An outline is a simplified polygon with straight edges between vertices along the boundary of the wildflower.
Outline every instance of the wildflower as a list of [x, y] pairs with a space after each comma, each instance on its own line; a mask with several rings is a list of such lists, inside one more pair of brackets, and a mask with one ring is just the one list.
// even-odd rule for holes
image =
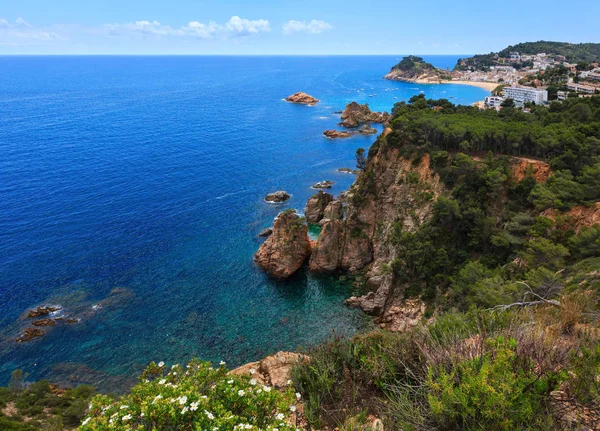
[[177, 375], [177, 372], [173, 372], [172, 375], [175, 375], [173, 376]]
[[258, 384], [257, 383], [256, 379], [251, 379], [249, 382], [250, 384], [254, 386], [254, 385]]
[[283, 420], [285, 417], [286, 416], [282, 413], [278, 413], [276, 416], [276, 419], [281, 420]]
[[226, 382], [229, 384], [233, 384], [234, 381], [231, 379]]
[[158, 365], [159, 367], [163, 367], [165, 365], [163, 361], [159, 362]]
[[185, 414], [188, 410], [188, 407], [186, 406], [184, 407], [183, 408], [181, 412], [181, 414]]
[[196, 402], [192, 402], [190, 405], [190, 410], [192, 411], [196, 411], [198, 407], [198, 403], [199, 404], [196, 400]]
[[269, 392], [271, 391], [271, 388], [267, 386], [263, 386], [264, 391], [268, 393]]
[[155, 404], [155, 402], [162, 398], [162, 394], [161, 396], [160, 394], [156, 396], [152, 402], [152, 404]]
[[262, 393], [262, 389], [258, 389], [257, 391], [257, 395], [258, 394]]
[[209, 419], [212, 420], [214, 419], [214, 415], [206, 410], [204, 412]]
[[141, 414], [140, 414], [141, 419], [142, 418], [146, 415], [142, 412]]
[[181, 406], [182, 405], [186, 404], [188, 398], [185, 395], [179, 398], [178, 399], [178, 400]]
[[119, 408], [122, 410], [129, 408], [129, 406], [128, 405], [124, 405]]
[[178, 365], [180, 364], [176, 364], [172, 365], [171, 369], [173, 370], [174, 369], [180, 366]]
[[205, 395], [201, 396], [201, 399], [205, 399], [209, 398]]
[[85, 419], [82, 423], [82, 425], [86, 425], [91, 419], [91, 417], [89, 417]]
[[245, 395], [245, 391], [243, 390], [239, 390], [238, 393], [239, 396], [241, 397]]
[[293, 382], [291, 380], [287, 380], [287, 385], [289, 385]]
[[225, 366], [226, 364], [226, 362], [222, 360], [221, 360], [219, 364], [221, 366]]
[[126, 422], [127, 421], [130, 419], [131, 419], [131, 415], [129, 414], [126, 415], [122, 417], [122, 421]]
[[291, 407], [290, 405], [290, 410], [291, 412], [295, 412], [296, 410], [296, 408], [293, 404]]
[[167, 382], [166, 381], [165, 379], [161, 379], [158, 383], [160, 384], [158, 385], [163, 385]]
[[301, 398], [301, 394], [297, 392], [296, 393], [295, 395], [297, 400], [300, 400]]
[[252, 369], [249, 370], [250, 374], [252, 375], [256, 373], [256, 370], [252, 368]]

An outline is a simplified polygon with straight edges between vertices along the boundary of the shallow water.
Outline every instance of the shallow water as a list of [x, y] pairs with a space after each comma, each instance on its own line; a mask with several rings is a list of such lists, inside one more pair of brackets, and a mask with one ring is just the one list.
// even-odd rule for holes
[[[362, 313], [345, 308], [341, 301], [351, 293], [351, 287], [331, 277], [315, 277], [303, 271], [287, 282], [272, 281], [252, 264], [252, 255], [262, 241], [257, 236], [283, 208], [302, 208], [314, 191], [309, 187], [319, 180], [334, 180], [333, 194], [348, 188], [354, 176], [337, 172], [338, 167], [353, 167], [356, 148], [370, 146], [375, 136], [329, 141], [321, 132], [336, 125], [339, 111], [350, 101], [368, 102], [374, 110], [389, 110], [394, 103], [424, 91], [429, 98], [452, 97], [454, 103], [473, 103], [488, 94], [481, 89], [459, 85], [419, 85], [385, 81], [380, 78], [397, 61], [395, 57], [0, 57], [0, 226], [0, 380], [3, 385], [14, 368], [23, 368], [35, 379], [43, 377], [68, 382], [88, 381], [112, 390], [151, 361], [182, 362], [194, 356], [236, 365], [279, 350], [312, 346], [335, 333], [346, 337], [369, 325]], [[42, 339], [20, 345], [13, 342], [20, 315], [29, 308], [45, 302], [60, 303], [70, 312], [84, 313], [80, 324], [57, 326]], [[300, 89], [322, 100], [316, 107], [297, 106], [281, 100]], [[294, 196], [284, 205], [265, 205], [263, 195], [274, 190], [286, 190]], [[458, 57], [425, 57], [439, 67], [452, 67]], [[90, 309], [117, 287], [125, 288], [100, 310]]]

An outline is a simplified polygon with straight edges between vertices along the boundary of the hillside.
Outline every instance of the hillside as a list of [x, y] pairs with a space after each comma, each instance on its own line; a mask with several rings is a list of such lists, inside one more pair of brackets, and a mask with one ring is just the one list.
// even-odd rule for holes
[[431, 64], [423, 60], [423, 58], [416, 56], [406, 56], [399, 63], [392, 67], [389, 73], [383, 78], [387, 79], [407, 82], [430, 83], [437, 83], [443, 80], [449, 80], [450, 78], [444, 71], [435, 67]]
[[559, 56], [564, 57], [564, 60], [571, 63], [586, 62], [586, 63], [597, 62], [600, 60], [600, 43], [587, 43], [575, 44], [563, 42], [539, 41], [537, 42], [527, 42], [509, 46], [498, 52], [493, 52], [486, 54], [475, 55], [475, 56], [458, 60], [454, 70], [466, 70], [470, 68], [485, 69], [497, 64], [505, 64], [503, 60], [509, 57], [511, 52], [517, 52], [521, 55], [533, 55], [544, 53], [550, 56]]

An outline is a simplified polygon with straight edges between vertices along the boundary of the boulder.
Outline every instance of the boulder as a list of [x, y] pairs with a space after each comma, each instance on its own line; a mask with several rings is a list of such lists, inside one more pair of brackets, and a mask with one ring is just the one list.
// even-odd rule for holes
[[286, 101], [291, 103], [302, 104], [313, 106], [319, 102], [319, 100], [303, 92], [298, 92], [285, 98]]
[[294, 366], [300, 361], [307, 361], [311, 360], [308, 356], [296, 353], [286, 352], [278, 352], [277, 354], [266, 357], [260, 361], [248, 363], [229, 372], [233, 375], [251, 375], [258, 383], [278, 388], [282, 388], [288, 386], [291, 379], [291, 373]]
[[323, 133], [324, 136], [330, 139], [348, 138], [356, 134], [356, 132], [343, 131], [333, 130], [325, 130]]
[[309, 239], [307, 234], [308, 230], [306, 225], [294, 210], [287, 210], [278, 215], [273, 226], [273, 232], [261, 246], [255, 255], [255, 262], [270, 275], [276, 278], [284, 279], [289, 277], [299, 269], [310, 254], [311, 250]]
[[273, 203], [281, 203], [286, 201], [290, 199], [291, 196], [285, 191], [275, 191], [277, 192], [270, 193], [266, 195], [265, 200], [265, 201]]
[[319, 222], [323, 218], [324, 212], [327, 206], [334, 198], [332, 194], [326, 193], [320, 190], [308, 200], [306, 207], [305, 214], [307, 222], [315, 224]]
[[257, 235], [260, 237], [266, 237], [270, 236], [273, 232], [273, 229], [271, 228], [267, 228], [263, 230]]

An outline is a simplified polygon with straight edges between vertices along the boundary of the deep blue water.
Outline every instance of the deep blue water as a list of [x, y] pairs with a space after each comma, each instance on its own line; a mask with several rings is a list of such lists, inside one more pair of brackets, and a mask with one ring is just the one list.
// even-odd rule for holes
[[[321, 133], [339, 122], [337, 112], [350, 101], [367, 102], [376, 110], [389, 110], [393, 103], [424, 91], [429, 98], [454, 97], [454, 103], [472, 103], [486, 96], [484, 89], [455, 85], [420, 85], [391, 82], [380, 79], [398, 59], [385, 57], [0, 57], [0, 358], [0, 385], [6, 382], [12, 369], [23, 368], [34, 378], [101, 383], [106, 389], [137, 373], [148, 361], [182, 362], [194, 356], [236, 365], [282, 349], [307, 347], [335, 334], [348, 336], [369, 325], [363, 315], [342, 305], [352, 288], [331, 277], [317, 278], [303, 271], [288, 282], [273, 282], [253, 265], [252, 256], [260, 243], [256, 233], [270, 225], [278, 212], [290, 206], [302, 210], [316, 180], [335, 180], [333, 194], [348, 188], [354, 176], [337, 173], [338, 167], [353, 167], [355, 148], [370, 146], [374, 136], [328, 141]], [[85, 313], [81, 324], [57, 326], [43, 338], [23, 345], [12, 341], [24, 323], [19, 318], [28, 308], [45, 303], [61, 303], [69, 313]], [[322, 100], [315, 108], [285, 103], [282, 98], [301, 89]], [[294, 196], [282, 207], [263, 203], [265, 194], [283, 188]], [[118, 286], [128, 290], [96, 313], [92, 308]], [[425, 57], [439, 67], [452, 67], [458, 57]]]

